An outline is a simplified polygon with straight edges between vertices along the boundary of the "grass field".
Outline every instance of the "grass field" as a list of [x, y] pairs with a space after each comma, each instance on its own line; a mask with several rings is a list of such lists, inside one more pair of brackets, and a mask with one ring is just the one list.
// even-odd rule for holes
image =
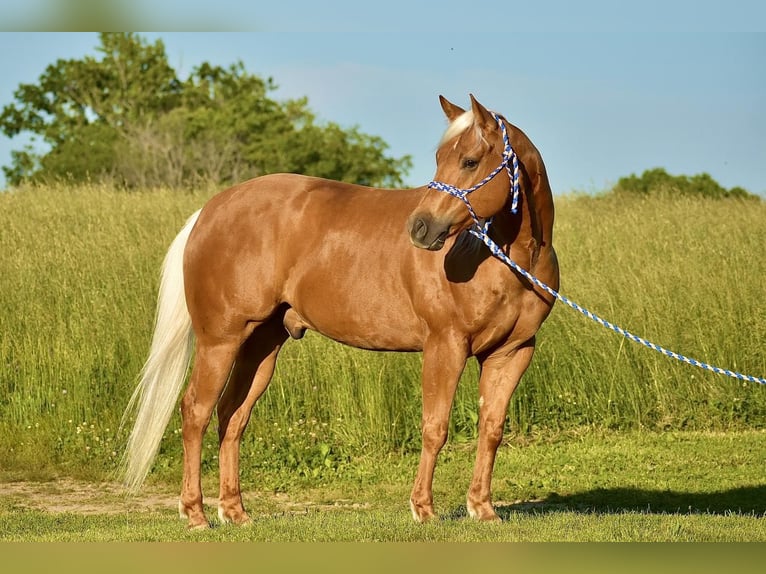
[[[120, 418], [149, 346], [159, 267], [168, 244], [187, 216], [201, 205], [209, 194], [158, 192], [125, 193], [92, 187], [73, 190], [50, 188], [0, 194], [0, 453], [0, 473], [5, 479], [44, 480], [61, 477], [98, 481], [113, 479], [127, 430], [118, 431]], [[766, 376], [766, 318], [763, 279], [766, 274], [766, 203], [673, 198], [562, 197], [557, 200], [556, 246], [562, 269], [562, 292], [600, 315], [659, 344], [701, 360], [759, 376]], [[273, 384], [256, 408], [243, 450], [243, 474], [260, 478], [252, 487], [280, 492], [352, 485], [377, 471], [377, 460], [406, 461], [408, 484], [419, 447], [419, 354], [364, 353], [311, 335], [285, 346]], [[741, 436], [766, 428], [766, 389], [679, 364], [624, 340], [559, 305], [541, 330], [536, 356], [508, 412], [509, 441], [545, 440], [604, 433], [637, 437], [691, 431]], [[476, 439], [476, 364], [467, 367], [453, 410], [449, 448], [460, 453]], [[150, 480], [157, 485], [179, 482], [181, 448], [178, 418], [172, 419]], [[213, 423], [202, 463], [208, 476], [217, 465]], [[510, 489], [508, 496], [523, 499], [546, 494]], [[698, 480], [684, 465], [678, 469], [686, 483]], [[756, 465], [763, 471], [763, 449]]]
[[[390, 456], [380, 460], [362, 456], [349, 464], [358, 474], [325, 482], [321, 487], [305, 483], [274, 489], [273, 478], [263, 471], [244, 474], [245, 504], [255, 518], [252, 527], [217, 526], [206, 532], [189, 532], [176, 513], [177, 487], [155, 482], [141, 497], [127, 499], [115, 485], [61, 481], [7, 486], [0, 496], [0, 540], [66, 541], [430, 541], [766, 541], [766, 486], [763, 482], [763, 461], [766, 454], [766, 432], [758, 431], [727, 433], [673, 432], [590, 432], [526, 441], [515, 440], [500, 449], [494, 483], [497, 510], [504, 520], [502, 524], [481, 524], [465, 517], [464, 495], [470, 476], [473, 451], [465, 445], [450, 445], [439, 463], [435, 479], [435, 497], [441, 520], [423, 525], [412, 522], [407, 502], [417, 455]], [[217, 493], [214, 481], [207, 480], [207, 493]], [[210, 499], [210, 516], [215, 516], [215, 498]]]

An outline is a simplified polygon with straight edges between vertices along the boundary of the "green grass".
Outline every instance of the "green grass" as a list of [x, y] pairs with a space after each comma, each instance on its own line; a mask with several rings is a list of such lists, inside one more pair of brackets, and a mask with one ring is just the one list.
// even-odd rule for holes
[[367, 510], [362, 512], [313, 512], [309, 514], [265, 517], [246, 529], [230, 526], [214, 529], [208, 533], [190, 532], [171, 522], [167, 515], [113, 517], [70, 514], [54, 517], [40, 513], [28, 513], [10, 520], [8, 540], [29, 542], [180, 541], [345, 542], [623, 542], [765, 541], [761, 518], [736, 516], [674, 515], [656, 515], [640, 512], [630, 512], [610, 514], [586, 514], [569, 511], [536, 514], [523, 512], [513, 514], [502, 524], [481, 524], [466, 520], [418, 525], [403, 513]]
[[[766, 487], [761, 479], [766, 448], [765, 431], [722, 433], [679, 432], [653, 433], [643, 431], [589, 432], [583, 434], [567, 433], [544, 439], [511, 441], [500, 449], [493, 488], [502, 524], [481, 524], [466, 518], [464, 502], [474, 450], [463, 444], [448, 447], [438, 466], [434, 484], [439, 521], [423, 525], [413, 523], [406, 503], [417, 456], [407, 455], [378, 459], [368, 456], [353, 460], [349, 466], [357, 470], [355, 478], [336, 478], [321, 485], [295, 482], [276, 492], [277, 482], [269, 473], [244, 474], [245, 502], [255, 521], [249, 529], [220, 524], [205, 532], [189, 532], [177, 516], [174, 501], [175, 491], [157, 484], [149, 490], [156, 495], [157, 489], [166, 494], [166, 507], [149, 511], [122, 510], [125, 500], [118, 494], [94, 496], [97, 486], [81, 495], [81, 501], [104, 507], [100, 513], [46, 511], [46, 502], [59, 483], [37, 485], [36, 495], [14, 496], [0, 494], [0, 540], [31, 541], [525, 541], [766, 541]], [[215, 494], [214, 480], [208, 476], [207, 491]]]
[[[0, 446], [3, 472], [16, 476], [46, 478], [64, 475], [93, 480], [112, 476], [127, 432], [116, 430], [146, 353], [151, 333], [159, 267], [168, 244], [188, 215], [203, 204], [209, 193], [121, 192], [90, 186], [78, 189], [47, 188], [0, 194]], [[680, 198], [558, 197], [555, 242], [562, 267], [562, 292], [606, 318], [671, 349], [710, 362], [760, 376], [766, 375], [764, 292], [766, 229], [766, 203]], [[622, 339], [558, 304], [540, 332], [538, 352], [509, 409], [509, 434], [522, 437], [549, 436], [581, 430], [686, 430], [731, 431], [765, 428], [766, 389], [708, 373], [680, 364]], [[276, 477], [285, 487], [303, 481], [316, 485], [354, 479], [360, 468], [352, 462], [370, 453], [376, 457], [408, 456], [419, 451], [419, 354], [375, 354], [346, 348], [313, 334], [285, 346], [272, 386], [256, 407], [243, 450], [244, 472]], [[450, 428], [450, 442], [457, 447], [476, 438], [477, 366], [470, 362], [458, 392]], [[177, 479], [180, 473], [181, 446], [178, 417], [171, 420], [153, 475], [156, 480]], [[206, 471], [217, 466], [214, 423], [207, 438], [203, 462]]]

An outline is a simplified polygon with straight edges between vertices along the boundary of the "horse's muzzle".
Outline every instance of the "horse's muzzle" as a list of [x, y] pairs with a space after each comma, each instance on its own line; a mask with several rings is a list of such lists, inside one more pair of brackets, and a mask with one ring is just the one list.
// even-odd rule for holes
[[411, 242], [417, 247], [433, 251], [436, 251], [442, 248], [449, 234], [450, 224], [446, 222], [441, 222], [426, 214], [417, 214], [410, 217], [407, 224]]

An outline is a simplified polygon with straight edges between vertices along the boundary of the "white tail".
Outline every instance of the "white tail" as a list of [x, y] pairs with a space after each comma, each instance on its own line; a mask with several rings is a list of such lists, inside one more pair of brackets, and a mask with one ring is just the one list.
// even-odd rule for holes
[[186, 304], [183, 275], [183, 255], [188, 238], [200, 212], [196, 211], [187, 221], [170, 246], [162, 267], [155, 327], [149, 356], [142, 370], [140, 380], [129, 402], [123, 417], [123, 424], [137, 406], [136, 420], [128, 440], [123, 462], [124, 483], [132, 492], [139, 489], [148, 474], [184, 383], [191, 358], [194, 340], [191, 321]]

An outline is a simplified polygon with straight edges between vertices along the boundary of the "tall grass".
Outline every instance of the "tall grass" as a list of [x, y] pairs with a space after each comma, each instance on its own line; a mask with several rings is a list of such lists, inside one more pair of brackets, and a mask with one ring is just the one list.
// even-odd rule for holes
[[[71, 190], [50, 187], [0, 194], [0, 453], [0, 470], [11, 473], [102, 475], [116, 467], [127, 432], [116, 430], [149, 346], [160, 263], [172, 238], [188, 216], [211, 195], [205, 192], [183, 194], [161, 191], [126, 193], [93, 186]], [[562, 292], [602, 316], [657, 343], [698, 359], [760, 376], [766, 375], [766, 310], [764, 280], [766, 273], [766, 203], [677, 198], [558, 197], [555, 243], [562, 268]], [[624, 340], [558, 304], [539, 334], [537, 354], [509, 409], [508, 424], [512, 432], [529, 433], [589, 427], [628, 429], [703, 429], [762, 428], [766, 422], [766, 389], [685, 366]], [[419, 354], [373, 353], [343, 347], [310, 332], [305, 339], [285, 345], [272, 386], [256, 406], [243, 451], [245, 467], [287, 467], [295, 476], [321, 477], [326, 473], [359, 472], [346, 460], [361, 452], [385, 453], [419, 449]], [[477, 366], [470, 362], [458, 391], [451, 424], [452, 441], [472, 440], [476, 434]], [[173, 417], [155, 468], [176, 470], [181, 453], [179, 417]], [[206, 441], [204, 464], [216, 465], [215, 435], [211, 430]]]

